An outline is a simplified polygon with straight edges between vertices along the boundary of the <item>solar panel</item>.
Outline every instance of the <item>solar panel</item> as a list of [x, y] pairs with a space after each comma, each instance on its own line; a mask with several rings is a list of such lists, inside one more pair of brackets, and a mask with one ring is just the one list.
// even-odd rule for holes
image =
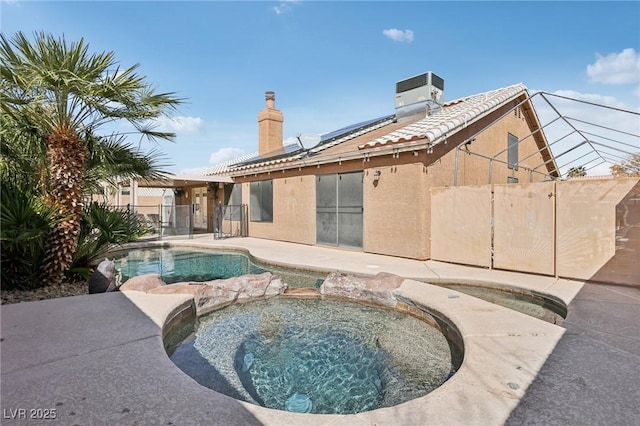
[[389, 115], [353, 124], [331, 132], [321, 135], [320, 142], [310, 149], [306, 149], [302, 147], [297, 143], [286, 145], [281, 149], [267, 154], [254, 156], [241, 162], [235, 163], [228, 167], [233, 168], [240, 167], [265, 161], [276, 160], [294, 154], [302, 153], [304, 151], [309, 152], [313, 152], [315, 148], [320, 147], [331, 142], [380, 123], [393, 119], [396, 115]]
[[339, 138], [353, 132], [369, 126], [381, 121], [387, 120], [395, 116], [393, 115], [389, 115], [353, 124], [331, 132], [322, 135], [319, 145], [327, 142], [331, 140]]
[[257, 155], [241, 162], [235, 163], [229, 167], [236, 167], [268, 160], [272, 160], [280, 158], [288, 155], [294, 153], [301, 151], [303, 149], [296, 143], [291, 143], [293, 144], [284, 145], [282, 149], [262, 155]]

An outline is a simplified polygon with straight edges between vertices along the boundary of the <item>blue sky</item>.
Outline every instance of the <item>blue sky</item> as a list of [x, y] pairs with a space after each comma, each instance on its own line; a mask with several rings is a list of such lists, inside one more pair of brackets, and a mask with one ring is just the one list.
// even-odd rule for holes
[[[284, 139], [328, 132], [353, 123], [393, 113], [395, 82], [431, 70], [445, 79], [445, 98], [449, 100], [523, 82], [532, 93], [539, 90], [566, 94], [640, 112], [640, 2], [335, 2], [317, 1], [165, 2], [145, 1], [113, 2], [1, 1], [1, 31], [8, 36], [19, 30], [24, 32], [45, 31], [74, 41], [84, 36], [92, 51], [114, 51], [122, 66], [141, 64], [139, 71], [162, 92], [175, 92], [186, 100], [170, 120], [163, 122], [164, 129], [177, 132], [176, 144], [162, 142], [160, 147], [169, 159], [174, 172], [203, 167], [257, 150], [257, 113], [265, 106], [264, 91], [276, 91], [276, 106], [284, 113]], [[640, 134], [640, 121], [633, 117], [632, 128]]]

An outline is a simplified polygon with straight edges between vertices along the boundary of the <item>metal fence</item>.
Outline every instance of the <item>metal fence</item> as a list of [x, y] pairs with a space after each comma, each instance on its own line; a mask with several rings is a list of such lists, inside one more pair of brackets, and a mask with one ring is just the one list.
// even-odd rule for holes
[[214, 239], [220, 239], [234, 237], [243, 237], [247, 235], [248, 227], [248, 209], [246, 204], [238, 205], [224, 205], [221, 204], [214, 206], [213, 212], [214, 233]]
[[191, 205], [135, 205], [129, 204], [121, 206], [114, 206], [115, 209], [128, 211], [135, 215], [140, 221], [147, 224], [153, 229], [152, 234], [148, 237], [161, 239], [174, 236], [193, 238], [193, 210]]

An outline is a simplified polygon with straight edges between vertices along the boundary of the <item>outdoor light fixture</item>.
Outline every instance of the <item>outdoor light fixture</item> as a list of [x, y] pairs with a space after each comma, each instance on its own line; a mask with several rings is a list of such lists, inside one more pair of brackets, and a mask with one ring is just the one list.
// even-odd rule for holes
[[379, 170], [374, 173], [374, 181], [378, 181], [379, 180], [381, 175], [381, 170], [380, 172]]

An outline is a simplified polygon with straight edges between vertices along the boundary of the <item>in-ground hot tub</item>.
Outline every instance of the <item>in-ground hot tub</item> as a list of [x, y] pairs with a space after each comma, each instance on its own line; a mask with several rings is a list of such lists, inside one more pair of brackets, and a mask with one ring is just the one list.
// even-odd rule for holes
[[[269, 299], [234, 304], [200, 318], [196, 321], [195, 332], [178, 344], [169, 344], [168, 353], [175, 364], [202, 385], [234, 398], [269, 408], [294, 412], [322, 414], [351, 414], [399, 404], [425, 395], [434, 390], [454, 374], [462, 359], [461, 350], [438, 329], [412, 316], [390, 309], [341, 300], [323, 300], [316, 298], [277, 297]], [[175, 340], [175, 336], [168, 336], [167, 341]]]

